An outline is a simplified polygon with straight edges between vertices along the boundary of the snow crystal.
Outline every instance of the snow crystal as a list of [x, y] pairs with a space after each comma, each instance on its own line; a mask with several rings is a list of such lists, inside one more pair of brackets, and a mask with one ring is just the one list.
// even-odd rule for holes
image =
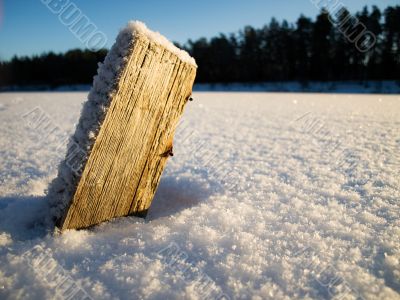
[[0, 247], [5, 246], [6, 246], [12, 243], [12, 239], [10, 234], [6, 233], [5, 234], [4, 232], [0, 234]]

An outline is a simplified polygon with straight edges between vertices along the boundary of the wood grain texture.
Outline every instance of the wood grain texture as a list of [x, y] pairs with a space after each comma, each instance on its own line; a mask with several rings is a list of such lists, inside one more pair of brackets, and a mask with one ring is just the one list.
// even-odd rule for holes
[[172, 143], [177, 124], [183, 112], [184, 107], [191, 94], [197, 68], [180, 60], [176, 55], [153, 42], [144, 36], [140, 35], [136, 38], [133, 50], [119, 80], [117, 92], [113, 97], [107, 113], [85, 166], [80, 180], [72, 200], [60, 227], [61, 230], [86, 228], [113, 218], [130, 215], [144, 216], [149, 208], [159, 183], [160, 178], [168, 157], [172, 149]]

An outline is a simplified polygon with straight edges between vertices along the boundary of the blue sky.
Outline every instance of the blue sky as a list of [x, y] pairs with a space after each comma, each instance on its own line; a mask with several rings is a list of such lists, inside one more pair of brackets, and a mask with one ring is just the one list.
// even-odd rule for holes
[[[280, 20], [286, 19], [293, 23], [301, 13], [313, 18], [319, 11], [310, 0], [211, 0], [192, 1], [188, 0], [147, 0], [143, 1], [131, 0], [67, 0], [76, 4], [107, 37], [107, 47], [111, 46], [119, 29], [131, 19], [144, 21], [151, 29], [159, 31], [172, 40], [182, 43], [186, 42], [189, 38], [210, 37], [222, 33], [236, 32], [245, 25], [250, 25], [259, 27], [269, 22], [273, 16]], [[78, 40], [40, 0], [0, 0], [0, 60], [8, 59], [15, 55], [26, 55], [39, 54], [50, 50], [59, 52], [74, 48], [84, 48], [83, 44]], [[376, 5], [382, 9], [390, 5], [400, 5], [400, 0], [340, 0], [353, 12], [358, 11], [365, 5]]]

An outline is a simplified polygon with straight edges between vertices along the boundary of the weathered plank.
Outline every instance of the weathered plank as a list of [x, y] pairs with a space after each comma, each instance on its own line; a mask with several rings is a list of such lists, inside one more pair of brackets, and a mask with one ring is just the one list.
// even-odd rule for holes
[[63, 218], [59, 222], [60, 230], [86, 228], [117, 217], [132, 215], [144, 216], [149, 208], [159, 183], [160, 178], [168, 157], [172, 154], [172, 143], [175, 130], [186, 103], [191, 95], [197, 67], [181, 59], [178, 55], [144, 34], [140, 34], [135, 37], [134, 45], [125, 67], [120, 76], [116, 91], [113, 95], [108, 109], [85, 165], [75, 192]]

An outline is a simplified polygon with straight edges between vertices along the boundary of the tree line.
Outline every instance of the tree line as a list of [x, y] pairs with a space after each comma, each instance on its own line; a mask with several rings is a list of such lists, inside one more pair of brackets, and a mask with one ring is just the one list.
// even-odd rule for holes
[[[322, 10], [314, 20], [301, 15], [293, 25], [285, 21], [279, 22], [273, 17], [269, 24], [261, 28], [246, 27], [238, 32], [229, 35], [221, 34], [210, 39], [201, 38], [194, 41], [190, 40], [184, 45], [177, 45], [188, 51], [196, 60], [199, 66], [196, 82], [218, 83], [278, 81], [296, 80], [306, 82], [311, 80], [326, 81], [351, 80], [363, 81], [368, 80], [400, 80], [400, 6], [388, 7], [382, 12], [376, 5], [371, 8], [365, 7], [353, 16], [345, 9], [331, 16], [328, 11]], [[97, 52], [75, 49], [62, 54], [49, 53], [31, 57], [13, 57], [9, 62], [0, 62], [0, 86], [19, 85], [43, 85], [90, 84], [96, 72], [98, 62], [103, 60], [108, 50], [101, 50]], [[370, 32], [370, 48], [363, 48], [353, 40], [356, 35], [361, 36], [362, 30]]]
[[8, 62], [0, 62], [0, 86], [45, 86], [56, 87], [62, 85], [87, 84], [92, 83], [93, 77], [96, 74], [98, 62], [103, 61], [107, 53], [106, 48], [96, 52], [86, 50], [74, 49], [61, 54], [56, 54], [51, 52], [38, 56], [26, 57], [19, 57], [15, 56]]

